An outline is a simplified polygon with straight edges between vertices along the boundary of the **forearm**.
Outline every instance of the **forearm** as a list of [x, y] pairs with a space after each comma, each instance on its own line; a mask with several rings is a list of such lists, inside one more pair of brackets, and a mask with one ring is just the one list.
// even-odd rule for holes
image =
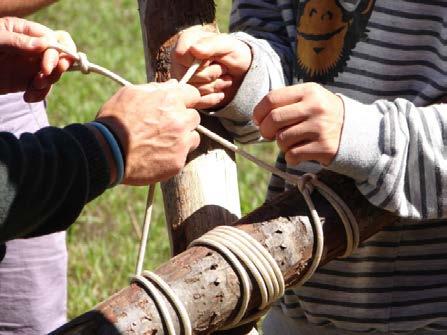
[[403, 217], [434, 219], [447, 217], [447, 104], [439, 104], [424, 108], [418, 108], [408, 101], [401, 99], [394, 101], [378, 101], [371, 105], [365, 105], [344, 97], [345, 107], [345, 122], [339, 151], [330, 169], [349, 176], [355, 179], [361, 192], [375, 205], [398, 214]]
[[9, 16], [13, 16], [22, 17], [33, 13], [38, 10], [51, 4], [56, 2], [58, 0], [2, 0], [0, 3], [0, 17]]
[[24, 134], [18, 139], [8, 133], [0, 133], [0, 242], [19, 237], [28, 237], [42, 235], [66, 229], [74, 222], [85, 204], [103, 192], [110, 183], [109, 167], [106, 158], [103, 153], [103, 149], [93, 133], [87, 127], [80, 125], [73, 125], [63, 129], [53, 128], [45, 128], [34, 134]]

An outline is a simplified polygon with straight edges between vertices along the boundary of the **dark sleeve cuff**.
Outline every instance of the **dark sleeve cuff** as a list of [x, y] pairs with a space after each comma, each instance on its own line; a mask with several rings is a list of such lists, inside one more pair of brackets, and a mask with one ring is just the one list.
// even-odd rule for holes
[[89, 189], [87, 201], [88, 202], [94, 199], [103, 193], [108, 187], [110, 179], [110, 167], [109, 167], [104, 153], [94, 134], [86, 127], [80, 124], [74, 124], [66, 127], [64, 130], [71, 134], [78, 142], [82, 148], [88, 165], [89, 183]]

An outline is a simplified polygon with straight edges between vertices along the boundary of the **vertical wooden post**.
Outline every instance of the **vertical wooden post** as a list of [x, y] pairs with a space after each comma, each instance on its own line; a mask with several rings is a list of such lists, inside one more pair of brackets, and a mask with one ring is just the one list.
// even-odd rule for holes
[[[189, 162], [181, 174], [170, 180], [162, 185], [167, 223], [174, 255], [183, 251], [189, 242], [216, 226], [233, 222], [240, 217], [240, 208], [235, 159], [234, 155], [226, 151], [217, 144], [207, 138], [202, 138], [201, 147], [189, 158]], [[194, 25], [204, 25], [204, 29], [211, 31], [216, 31], [217, 27], [215, 20], [215, 5], [213, 0], [139, 0], [140, 13], [147, 66], [148, 81], [165, 81], [169, 79], [170, 57], [171, 48], [175, 45], [179, 31]], [[228, 134], [215, 118], [202, 117], [202, 124], [225, 137], [230, 138]]]

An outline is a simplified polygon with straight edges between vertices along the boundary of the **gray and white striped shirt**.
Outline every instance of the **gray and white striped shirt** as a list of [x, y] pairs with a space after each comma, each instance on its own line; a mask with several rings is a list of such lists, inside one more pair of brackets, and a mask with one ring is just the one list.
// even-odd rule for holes
[[[320, 269], [304, 287], [288, 292], [281, 303], [282, 311], [299, 325], [309, 324], [362, 332], [398, 333], [423, 330], [433, 333], [447, 331], [447, 105], [440, 103], [447, 93], [447, 0], [302, 0], [298, 3], [290, 0], [236, 0], [233, 6], [231, 28], [236, 36], [250, 45], [254, 56], [253, 63], [234, 101], [216, 114], [241, 143], [255, 142], [260, 137], [250, 119], [253, 107], [270, 90], [303, 80], [322, 81], [328, 89], [341, 94], [345, 103], [345, 121], [339, 153], [329, 168], [353, 178], [361, 192], [375, 205], [404, 217], [398, 224], [385, 229], [362, 244], [351, 258], [334, 261]], [[281, 169], [296, 173], [308, 168], [320, 168], [314, 165], [290, 167], [280, 155], [276, 163]], [[268, 196], [284, 191], [287, 187], [282, 180], [272, 176]], [[331, 60], [328, 53], [322, 64], [314, 61], [327, 50], [339, 58]], [[329, 20], [333, 20], [333, 30], [323, 31]], [[341, 50], [336, 38], [345, 42]], [[310, 26], [318, 19], [321, 25]]]

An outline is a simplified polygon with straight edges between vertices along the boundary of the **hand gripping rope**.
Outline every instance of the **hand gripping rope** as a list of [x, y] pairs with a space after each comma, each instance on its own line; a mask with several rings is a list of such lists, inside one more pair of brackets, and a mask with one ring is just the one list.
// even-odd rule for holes
[[[221, 329], [230, 329], [256, 320], [268, 310], [269, 306], [284, 294], [285, 286], [283, 276], [276, 262], [266, 249], [261, 244], [248, 234], [241, 230], [230, 226], [219, 226], [191, 243], [189, 247], [198, 246], [209, 246], [226, 258], [233, 267], [239, 277], [241, 288], [241, 300], [240, 308], [233, 319]], [[312, 262], [307, 272], [296, 286], [304, 284], [315, 272], [321, 260], [324, 246], [324, 239], [322, 223], [310, 195], [314, 189], [318, 190], [337, 212], [345, 228], [347, 244], [343, 257], [349, 257], [358, 246], [360, 237], [358, 224], [353, 214], [345, 202], [330, 188], [322, 182], [313, 174], [298, 176], [287, 173], [266, 162], [259, 159], [204, 127], [199, 125], [196, 130], [206, 136], [217, 142], [227, 149], [249, 160], [261, 168], [270, 172], [282, 178], [287, 182], [296, 186], [301, 193], [309, 208], [316, 237], [316, 246]], [[149, 234], [155, 185], [150, 185], [149, 190], [143, 230], [135, 275], [131, 279], [131, 283], [139, 283], [152, 298], [159, 312], [167, 334], [176, 335], [174, 324], [167, 305], [163, 296], [171, 303], [178, 316], [183, 335], [192, 335], [192, 325], [186, 309], [175, 293], [164, 280], [153, 272], [146, 271], [142, 272], [147, 242]], [[90, 62], [84, 53], [74, 53], [59, 45], [55, 45], [51, 47], [72, 57], [77, 61], [71, 70], [78, 70], [85, 74], [93, 72], [109, 78], [124, 86], [131, 86], [131, 83], [109, 70]], [[250, 288], [250, 275], [254, 278], [261, 294], [261, 304], [258, 312], [251, 315], [246, 315], [251, 293]], [[200, 66], [201, 62], [196, 60], [181, 80], [180, 84], [186, 84], [192, 77]]]

